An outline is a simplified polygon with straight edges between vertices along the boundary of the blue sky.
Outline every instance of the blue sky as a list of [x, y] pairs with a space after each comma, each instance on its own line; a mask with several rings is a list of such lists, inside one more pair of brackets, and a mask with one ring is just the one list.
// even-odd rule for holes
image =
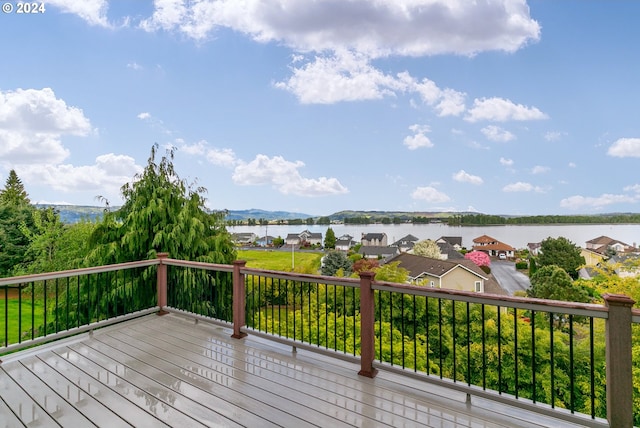
[[181, 177], [206, 188], [209, 208], [234, 210], [255, 208], [327, 215], [340, 210], [475, 211], [492, 214], [586, 214], [640, 211], [640, 180], [636, 170], [640, 156], [639, 81], [640, 1], [462, 0], [153, 0], [46, 0], [43, 13], [19, 15], [17, 1], [6, 1], [0, 20], [3, 47], [0, 62], [0, 179], [4, 182], [11, 168], [16, 170], [33, 202], [100, 205], [99, 195], [114, 205], [121, 203], [119, 188], [145, 166], [153, 143], [160, 144], [160, 154], [175, 146], [174, 166]]

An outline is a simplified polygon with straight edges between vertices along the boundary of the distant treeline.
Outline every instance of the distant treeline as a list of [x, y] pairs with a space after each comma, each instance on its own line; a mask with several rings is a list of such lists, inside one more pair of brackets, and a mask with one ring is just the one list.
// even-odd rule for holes
[[563, 215], [544, 215], [536, 216], [508, 217], [493, 215], [478, 214], [476, 215], [467, 215], [453, 216], [446, 220], [448, 224], [454, 226], [458, 225], [462, 226], [469, 225], [518, 225], [541, 224], [631, 224], [640, 223], [640, 214], [580, 215], [571, 216]]

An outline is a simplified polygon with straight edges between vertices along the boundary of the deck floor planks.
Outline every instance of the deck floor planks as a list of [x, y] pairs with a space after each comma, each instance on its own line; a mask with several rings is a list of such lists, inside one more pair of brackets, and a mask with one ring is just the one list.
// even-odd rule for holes
[[177, 315], [158, 316], [150, 315], [83, 335], [13, 354], [0, 363], [0, 426], [110, 426], [129, 423], [133, 426], [173, 426], [181, 428], [204, 425], [229, 427], [278, 425], [295, 427], [314, 426], [402, 426], [498, 428], [575, 427], [576, 425], [483, 399], [473, 399], [471, 406], [467, 406], [460, 392], [382, 370], [374, 380], [357, 375], [359, 365], [319, 353], [302, 350], [293, 353], [291, 347], [254, 336], [239, 340], [230, 338], [231, 330]]
[[[466, 408], [464, 402], [460, 401], [457, 406], [451, 407], [451, 399], [447, 399], [449, 407], [434, 401], [425, 401], [425, 394], [407, 390], [407, 394], [399, 394], [385, 387], [386, 382], [367, 378], [357, 375], [358, 368], [354, 364], [313, 353], [304, 353], [311, 358], [301, 357], [302, 353], [290, 354], [291, 347], [283, 346], [277, 347], [266, 345], [261, 349], [253, 339], [246, 352], [255, 357], [247, 358], [247, 362], [255, 362], [260, 368], [273, 370], [278, 377], [287, 376], [291, 380], [283, 379], [293, 388], [300, 383], [311, 384], [324, 388], [334, 397], [342, 395], [356, 401], [360, 408], [355, 411], [370, 411], [369, 416], [381, 423], [386, 423], [394, 426], [421, 423], [427, 419], [440, 419], [458, 424], [465, 424], [472, 419], [465, 415]], [[184, 329], [180, 331], [174, 326], [169, 332], [159, 323], [143, 325], [139, 324], [129, 327], [142, 333], [147, 327], [162, 336], [178, 334], [179, 339], [200, 342], [208, 337], [210, 326], [179, 325]], [[493, 424], [491, 414], [487, 414], [486, 420], [475, 416], [476, 423], [481, 422], [487, 427], [500, 426], [511, 426], [512, 421], [506, 425]], [[242, 346], [237, 340], [222, 342], [222, 346], [232, 350]], [[243, 363], [239, 357], [231, 360], [237, 365]], [[285, 355], [274, 350], [289, 349]], [[216, 353], [229, 353], [233, 351], [223, 350]], [[218, 344], [212, 345], [219, 349]], [[266, 376], [263, 371], [260, 376]]]
[[[262, 358], [256, 358], [254, 349], [244, 346], [243, 341], [233, 341], [233, 345], [223, 344], [222, 348], [217, 344], [208, 345], [217, 348], [216, 355], [225, 355], [235, 352], [246, 353], [244, 357], [229, 358], [229, 362], [238, 370], [246, 370], [262, 379], [271, 379], [279, 384], [281, 388], [288, 388], [299, 393], [311, 396], [314, 400], [340, 406], [351, 412], [368, 417], [371, 421], [355, 421], [356, 425], [374, 422], [393, 426], [412, 425], [425, 418], [425, 414], [415, 409], [420, 406], [425, 411], [428, 407], [417, 405], [412, 409], [407, 400], [400, 406], [371, 393], [376, 391], [375, 386], [369, 385], [361, 385], [361, 381], [366, 379], [358, 375], [354, 365], [339, 375], [320, 369], [306, 370], [290, 355], [283, 356], [270, 352], [260, 351]], [[151, 329], [158, 337], [151, 338], [152, 334], [147, 334], [148, 338], [142, 340], [153, 341], [160, 346], [172, 343], [176, 352], [206, 340], [210, 335], [204, 326], [199, 336], [192, 325], [181, 331], [171, 331]], [[148, 326], [139, 324], [118, 333], [134, 330], [144, 335]], [[340, 383], [337, 379], [345, 375], [354, 377], [349, 387], [346, 383]], [[185, 341], [192, 345], [184, 346]]]
[[54, 370], [69, 380], [70, 387], [77, 387], [94, 398], [106, 407], [117, 413], [117, 418], [107, 418], [101, 419], [99, 414], [90, 415], [93, 420], [104, 421], [105, 425], [117, 424], [119, 420], [123, 420], [131, 426], [168, 426], [160, 420], [113, 389], [108, 385], [113, 381], [109, 380], [103, 382], [98, 380], [81, 370], [67, 359], [61, 356], [72, 351], [64, 347], [38, 356], [41, 360]]
[[[229, 365], [222, 364], [209, 357], [200, 356], [193, 352], [193, 347], [185, 344], [183, 347], [173, 346], [167, 342], [159, 341], [166, 349], [155, 347], [151, 338], [124, 336], [124, 332], [116, 332], [108, 334], [115, 339], [126, 340], [130, 343], [135, 339], [139, 340], [137, 345], [145, 353], [156, 355], [160, 358], [165, 358], [175, 364], [176, 368], [187, 367], [195, 374], [206, 377], [211, 384], [212, 377], [231, 387], [231, 393], [238, 392], [245, 395], [239, 398], [239, 402], [255, 399], [259, 400], [258, 407], [254, 406], [249, 411], [258, 412], [260, 407], [270, 409], [280, 409], [282, 414], [276, 415], [272, 422], [277, 425], [289, 426], [293, 424], [297, 426], [304, 426], [308, 423], [314, 426], [359, 426], [368, 424], [359, 414], [345, 410], [337, 405], [325, 405], [322, 409], [318, 409], [320, 401], [317, 397], [298, 393], [286, 385], [280, 385], [263, 378], [255, 374], [236, 369]], [[99, 340], [107, 340], [103, 335]]]

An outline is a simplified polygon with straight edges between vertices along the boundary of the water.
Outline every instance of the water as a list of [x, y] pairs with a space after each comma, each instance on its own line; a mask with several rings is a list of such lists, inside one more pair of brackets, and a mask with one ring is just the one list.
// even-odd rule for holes
[[470, 249], [473, 245], [473, 239], [483, 235], [488, 235], [504, 243], [519, 249], [527, 248], [528, 243], [538, 243], [549, 237], [555, 238], [564, 237], [581, 247], [586, 247], [586, 241], [596, 238], [603, 235], [636, 247], [640, 242], [640, 225], [634, 224], [574, 225], [512, 225], [490, 226], [450, 226], [442, 224], [363, 225], [346, 225], [341, 224], [332, 226], [320, 225], [278, 226], [274, 225], [264, 226], [236, 226], [227, 228], [232, 233], [252, 232], [259, 236], [267, 235], [285, 238], [290, 233], [298, 234], [304, 230], [322, 233], [324, 239], [328, 227], [332, 228], [337, 238], [345, 234], [353, 236], [356, 241], [360, 241], [362, 234], [371, 233], [386, 233], [389, 245], [409, 234], [413, 235], [420, 240], [429, 239], [435, 240], [443, 236], [462, 236], [462, 246]]

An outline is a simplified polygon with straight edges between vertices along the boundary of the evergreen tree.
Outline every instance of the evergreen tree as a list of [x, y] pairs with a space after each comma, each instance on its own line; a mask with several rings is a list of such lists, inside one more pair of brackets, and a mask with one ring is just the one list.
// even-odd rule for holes
[[342, 271], [344, 276], [350, 276], [352, 269], [352, 264], [345, 254], [339, 251], [329, 251], [323, 258], [321, 270], [322, 275], [327, 276], [335, 276], [338, 271]]
[[537, 266], [540, 267], [552, 265], [558, 266], [565, 270], [572, 279], [577, 279], [579, 268], [585, 264], [585, 260], [581, 253], [581, 248], [576, 245], [566, 238], [562, 237], [554, 238], [549, 237], [541, 242], [540, 253], [537, 257]]
[[325, 235], [324, 244], [324, 248], [327, 249], [335, 249], [336, 239], [335, 233], [331, 227], [329, 227]]
[[17, 206], [29, 205], [30, 201], [22, 183], [13, 168], [9, 173], [4, 189], [0, 191], [0, 204], [7, 204]]

